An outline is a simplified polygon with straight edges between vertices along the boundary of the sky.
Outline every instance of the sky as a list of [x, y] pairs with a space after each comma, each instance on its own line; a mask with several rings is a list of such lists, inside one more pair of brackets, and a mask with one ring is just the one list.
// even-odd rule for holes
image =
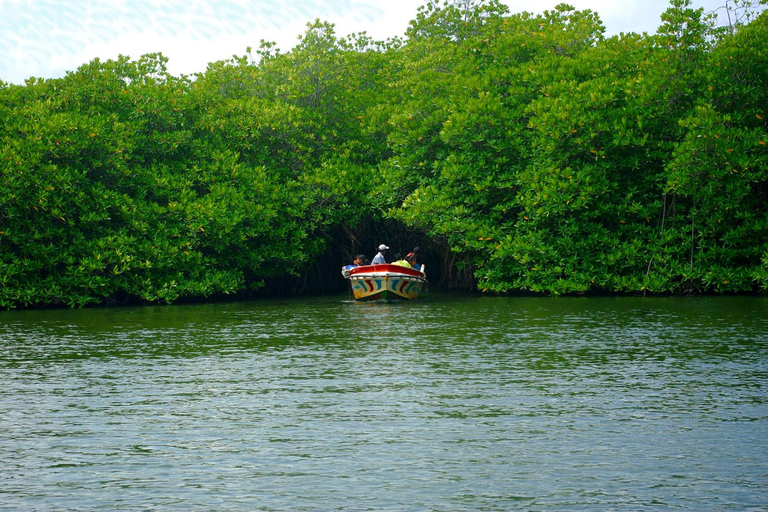
[[[260, 40], [273, 41], [284, 52], [290, 51], [306, 28], [306, 23], [318, 18], [335, 24], [338, 36], [363, 31], [375, 39], [382, 40], [403, 34], [425, 0], [0, 0], [0, 80], [21, 85], [29, 77], [57, 78], [97, 58], [102, 60], [113, 59], [122, 54], [137, 60], [142, 54], [159, 52], [169, 58], [168, 71], [175, 75], [203, 72], [208, 63], [244, 55], [247, 47], [258, 48]], [[609, 36], [623, 32], [655, 32], [660, 22], [660, 15], [669, 5], [668, 0], [567, 0], [578, 9], [591, 9], [599, 14]], [[528, 11], [537, 14], [552, 8], [563, 0], [503, 0], [512, 12]], [[703, 7], [707, 13], [725, 5], [726, 0], [693, 0], [693, 7]]]

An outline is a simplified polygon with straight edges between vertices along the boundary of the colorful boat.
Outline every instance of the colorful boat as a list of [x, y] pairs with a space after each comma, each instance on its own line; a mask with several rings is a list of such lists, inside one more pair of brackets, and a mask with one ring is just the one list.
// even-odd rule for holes
[[392, 264], [375, 264], [342, 269], [342, 274], [349, 280], [354, 300], [412, 300], [418, 298], [421, 293], [426, 290], [427, 280], [424, 272], [410, 268]]

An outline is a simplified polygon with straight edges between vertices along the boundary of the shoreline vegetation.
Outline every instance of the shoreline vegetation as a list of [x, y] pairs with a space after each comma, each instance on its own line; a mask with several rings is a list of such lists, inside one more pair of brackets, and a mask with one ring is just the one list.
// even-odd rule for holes
[[170, 76], [163, 54], [88, 63], [58, 79], [30, 78], [24, 85], [0, 84], [0, 308], [175, 302], [257, 294], [311, 292], [345, 284], [338, 270], [358, 252], [369, 252], [381, 242], [406, 250], [418, 244], [425, 250], [432, 285], [503, 294], [701, 294], [766, 293], [768, 286], [768, 16], [763, 5], [731, 4], [727, 24], [718, 25], [689, 1], [672, 0], [655, 35], [627, 33], [607, 38], [597, 13], [562, 4], [542, 15], [511, 12], [495, 0], [471, 0], [443, 3], [427, 0], [403, 37], [377, 42], [362, 34], [339, 37], [331, 24], [314, 21], [291, 52], [282, 53], [267, 41], [245, 55], [210, 64], [205, 72], [191, 76]]

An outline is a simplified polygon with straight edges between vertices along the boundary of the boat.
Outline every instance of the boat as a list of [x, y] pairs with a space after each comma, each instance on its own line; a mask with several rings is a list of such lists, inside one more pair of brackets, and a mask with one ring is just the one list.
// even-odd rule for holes
[[426, 289], [428, 283], [423, 266], [420, 270], [392, 264], [376, 264], [354, 267], [344, 267], [341, 274], [349, 280], [352, 293], [355, 300], [413, 300], [418, 298]]

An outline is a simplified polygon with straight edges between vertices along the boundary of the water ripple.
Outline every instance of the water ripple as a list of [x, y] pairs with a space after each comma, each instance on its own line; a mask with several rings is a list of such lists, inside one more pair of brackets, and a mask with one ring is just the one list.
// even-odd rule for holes
[[768, 302], [763, 299], [533, 299], [483, 298], [435, 293], [414, 304], [358, 304], [336, 297], [215, 305], [105, 310], [13, 312], [0, 315], [0, 491], [3, 510], [393, 510], [588, 510], [625, 509], [740, 510], [765, 508], [768, 485]]

